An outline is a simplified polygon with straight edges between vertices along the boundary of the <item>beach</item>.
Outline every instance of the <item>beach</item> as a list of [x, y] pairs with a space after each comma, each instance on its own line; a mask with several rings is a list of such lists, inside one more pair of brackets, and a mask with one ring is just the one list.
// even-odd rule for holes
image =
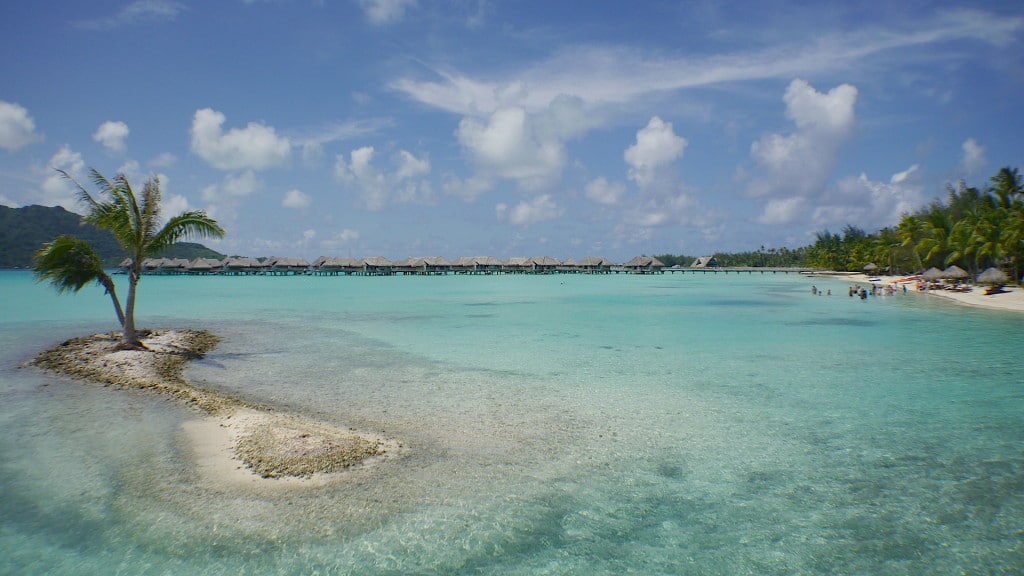
[[902, 287], [906, 286], [908, 294], [912, 293], [927, 296], [932, 296], [945, 299], [957, 304], [995, 310], [1015, 312], [1024, 312], [1024, 289], [1018, 286], [1006, 285], [1001, 292], [989, 295], [985, 294], [986, 286], [973, 286], [970, 292], [951, 291], [943, 289], [917, 290], [917, 277], [899, 276], [871, 276], [861, 273], [846, 273], [836, 272], [819, 275], [870, 288], [872, 285], [883, 288], [892, 285], [902, 291]]

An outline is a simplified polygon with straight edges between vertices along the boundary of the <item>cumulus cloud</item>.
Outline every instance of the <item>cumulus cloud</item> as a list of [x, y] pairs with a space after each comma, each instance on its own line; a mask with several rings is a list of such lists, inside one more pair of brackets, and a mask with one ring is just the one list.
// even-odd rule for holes
[[220, 200], [234, 198], [242, 198], [251, 195], [262, 187], [263, 183], [261, 179], [252, 171], [251, 170], [238, 174], [228, 174], [219, 185], [212, 185], [203, 189], [202, 194], [203, 199], [209, 202], [216, 202]]
[[805, 211], [806, 199], [802, 197], [790, 197], [784, 198], [771, 199], [766, 205], [763, 212], [757, 219], [758, 222], [769, 225], [781, 225], [790, 224], [800, 219], [803, 215]]
[[511, 209], [504, 203], [496, 204], [496, 215], [500, 221], [507, 221], [514, 225], [525, 226], [547, 220], [551, 220], [561, 216], [563, 210], [557, 206], [550, 194], [544, 194], [529, 200], [521, 201], [518, 205]]
[[636, 135], [636, 142], [624, 151], [624, 159], [630, 167], [628, 177], [642, 187], [650, 185], [656, 178], [660, 170], [682, 156], [687, 145], [686, 139], [675, 134], [672, 123], [665, 123], [661, 118], [654, 116], [650, 120], [647, 126], [639, 130]]
[[12, 152], [29, 144], [42, 140], [42, 136], [35, 132], [35, 121], [29, 114], [27, 109], [15, 103], [0, 101], [0, 147]]
[[968, 138], [962, 145], [962, 150], [963, 154], [961, 162], [961, 166], [967, 175], [974, 175], [981, 171], [985, 166], [987, 162], [985, 154], [986, 150], [972, 138]]
[[764, 176], [753, 181], [747, 188], [748, 194], [757, 197], [783, 195], [789, 197], [795, 194], [803, 197], [821, 193], [832, 174], [841, 148], [852, 136], [855, 126], [854, 108], [858, 94], [855, 86], [843, 84], [825, 93], [818, 92], [804, 80], [796, 79], [791, 82], [785, 94], [786, 116], [795, 123], [796, 130], [788, 135], [770, 134], [751, 144], [751, 157], [764, 170]]
[[168, 21], [173, 20], [186, 8], [182, 4], [169, 0], [136, 0], [123, 8], [115, 14], [98, 18], [80, 21], [76, 23], [77, 27], [87, 29], [107, 30], [127, 26], [134, 26], [151, 22]]
[[612, 206], [618, 204], [620, 200], [626, 192], [626, 188], [622, 183], [614, 182], [610, 182], [602, 176], [588, 183], [585, 188], [586, 197], [593, 202], [604, 205]]
[[70, 211], [80, 210], [80, 206], [76, 198], [76, 187], [63, 176], [55, 171], [59, 169], [79, 180], [85, 165], [80, 153], [75, 152], [65, 145], [56, 153], [51, 158], [47, 164], [46, 175], [41, 185], [38, 203], [47, 206], [61, 206]]
[[926, 200], [919, 165], [913, 165], [906, 170], [893, 174], [887, 182], [873, 181], [865, 174], [841, 180], [818, 199], [811, 220], [817, 228], [837, 228], [850, 224], [866, 229], [875, 229], [896, 224], [902, 215], [912, 212], [924, 204]]
[[359, 195], [361, 203], [369, 210], [376, 211], [393, 202], [427, 204], [433, 201], [433, 191], [428, 181], [420, 178], [430, 173], [430, 164], [428, 159], [415, 157], [412, 153], [402, 150], [393, 158], [394, 170], [390, 172], [381, 170], [374, 165], [376, 151], [371, 145], [350, 151], [347, 161], [344, 154], [337, 155], [335, 165], [335, 176], [341, 181], [355, 188]]
[[208, 108], [196, 110], [191, 130], [191, 151], [216, 168], [224, 170], [252, 169], [260, 170], [283, 164], [290, 158], [291, 144], [288, 138], [279, 136], [273, 128], [259, 123], [251, 122], [243, 129], [233, 128], [224, 133], [222, 126], [226, 119], [223, 113]]
[[99, 126], [93, 135], [93, 140], [100, 143], [109, 150], [117, 152], [123, 152], [126, 147], [126, 140], [130, 132], [129, 128], [124, 122], [118, 121], [107, 121]]
[[282, 206], [287, 208], [302, 209], [310, 206], [312, 199], [306, 194], [297, 189], [292, 189], [285, 194], [282, 200]]
[[379, 25], [387, 24], [401, 20], [404, 16], [407, 9], [411, 8], [416, 6], [416, 0], [359, 0], [359, 3], [363, 10], [367, 18], [372, 24]]
[[[550, 186], [557, 181], [567, 161], [566, 142], [583, 134], [597, 124], [597, 120], [585, 110], [581, 99], [559, 95], [541, 109], [531, 111], [517, 106], [505, 106], [483, 115], [468, 115], [460, 121], [456, 135], [464, 151], [477, 169], [470, 186], [458, 187], [455, 193], [469, 200], [486, 191], [500, 179], [515, 181], [524, 190], [536, 191]], [[508, 93], [519, 93], [525, 89], [519, 84], [507, 87]]]

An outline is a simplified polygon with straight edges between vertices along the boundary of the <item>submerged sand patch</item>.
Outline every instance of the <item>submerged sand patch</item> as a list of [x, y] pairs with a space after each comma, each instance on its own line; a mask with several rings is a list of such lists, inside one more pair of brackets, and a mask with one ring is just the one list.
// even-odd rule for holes
[[179, 329], [140, 332], [141, 340], [148, 350], [117, 350], [120, 333], [99, 334], [72, 339], [40, 354], [30, 363], [47, 370], [108, 385], [150, 390], [179, 399], [205, 414], [205, 423], [187, 426], [200, 467], [224, 480], [239, 480], [233, 470], [243, 469], [247, 476], [266, 478], [318, 479], [312, 483], [323, 484], [323, 475], [335, 473], [395, 453], [400, 446], [397, 442], [351, 429], [343, 429], [298, 416], [275, 412], [272, 408], [255, 404], [224, 393], [195, 386], [184, 378], [183, 369], [188, 361], [199, 358], [216, 347], [220, 340], [215, 334], [201, 330]]

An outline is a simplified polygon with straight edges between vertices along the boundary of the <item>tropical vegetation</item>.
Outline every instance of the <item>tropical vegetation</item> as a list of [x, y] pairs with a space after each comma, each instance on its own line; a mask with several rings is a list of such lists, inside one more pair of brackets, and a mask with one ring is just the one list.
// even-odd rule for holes
[[60, 292], [76, 292], [93, 280], [102, 287], [111, 298], [122, 329], [121, 346], [127, 348], [143, 348], [137, 333], [134, 315], [137, 287], [142, 275], [142, 263], [145, 258], [155, 256], [186, 237], [223, 237], [225, 231], [203, 211], [186, 211], [163, 221], [161, 214], [161, 192], [158, 178], [152, 176], [145, 181], [140, 196], [136, 195], [125, 174], [119, 174], [111, 181], [94, 169], [90, 173], [94, 185], [99, 189], [96, 197], [67, 173], [59, 172], [76, 185], [78, 198], [88, 210], [82, 221], [101, 229], [110, 231], [127, 256], [128, 293], [122, 309], [113, 280], [104, 270], [100, 256], [89, 242], [69, 235], [63, 235], [44, 245], [35, 255], [34, 270], [39, 281], [48, 281]]
[[807, 248], [807, 264], [816, 267], [840, 270], [860, 270], [871, 263], [894, 274], [918, 272], [930, 267], [943, 268], [956, 265], [974, 274], [990, 266], [1006, 270], [1015, 281], [1019, 279], [1024, 258], [1024, 183], [1018, 169], [1006, 167], [999, 170], [982, 190], [962, 183], [948, 187], [947, 199], [935, 201], [916, 212], [904, 215], [896, 226], [884, 228], [872, 234], [848, 225], [839, 235], [828, 231], [818, 232], [815, 243]]

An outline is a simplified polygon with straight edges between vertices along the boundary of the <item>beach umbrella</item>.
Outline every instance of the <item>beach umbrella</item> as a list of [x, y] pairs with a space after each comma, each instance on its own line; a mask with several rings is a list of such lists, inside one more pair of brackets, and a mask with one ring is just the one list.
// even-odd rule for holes
[[922, 278], [928, 281], [935, 281], [943, 278], [943, 271], [937, 268], [933, 267], [927, 270], [922, 274]]
[[969, 277], [969, 274], [964, 270], [955, 265], [952, 265], [943, 271], [942, 278], [961, 279]]
[[866, 272], [872, 272], [878, 269], [877, 265], [873, 263], [867, 263], [862, 269]]
[[1003, 284], [1007, 282], [1008, 276], [1001, 270], [997, 268], [991, 267], [984, 271], [978, 276], [977, 281], [983, 284]]

